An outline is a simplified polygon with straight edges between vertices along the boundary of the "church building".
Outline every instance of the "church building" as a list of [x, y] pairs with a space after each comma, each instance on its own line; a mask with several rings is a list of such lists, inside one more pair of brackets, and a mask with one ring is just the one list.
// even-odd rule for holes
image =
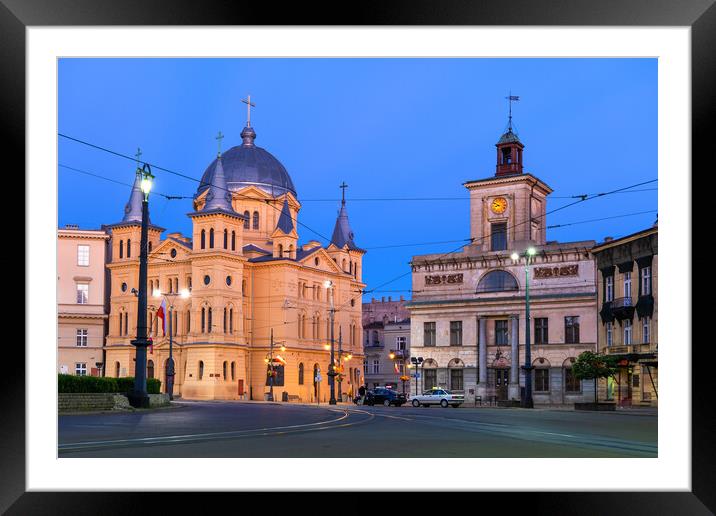
[[[242, 143], [217, 156], [207, 167], [194, 197], [191, 213], [192, 234], [168, 233], [150, 221], [148, 251], [148, 325], [153, 344], [147, 351], [147, 376], [160, 379], [165, 393], [170, 330], [172, 335], [175, 369], [174, 394], [186, 399], [265, 399], [271, 390], [275, 400], [328, 401], [332, 302], [334, 309], [335, 361], [339, 374], [336, 378], [336, 398], [347, 399], [362, 381], [361, 296], [363, 250], [356, 245], [343, 199], [331, 239], [325, 246], [315, 240], [299, 243], [298, 215], [301, 206], [294, 183], [284, 166], [269, 152], [255, 144], [256, 134], [249, 119], [241, 134]], [[106, 227], [111, 231], [109, 268], [111, 277], [109, 332], [106, 342], [106, 376], [133, 376], [135, 349], [129, 342], [136, 337], [142, 194], [138, 174], [121, 222]], [[158, 317], [171, 311], [170, 317]]]
[[[574, 377], [571, 366], [582, 351], [596, 351], [596, 296], [594, 260], [590, 252], [595, 241], [561, 242], [547, 241], [545, 217], [548, 197], [552, 190], [546, 183], [523, 168], [524, 145], [512, 128], [511, 114], [508, 128], [496, 144], [496, 169], [494, 175], [465, 182], [470, 198], [470, 243], [459, 252], [414, 256], [411, 261], [413, 298], [407, 305], [411, 313], [411, 357], [421, 357], [417, 389], [438, 387], [464, 393], [467, 403], [515, 402], [524, 396], [526, 335], [526, 265], [529, 258], [530, 342], [530, 364], [532, 371], [532, 396], [535, 404], [564, 404], [593, 400], [591, 382], [581, 382]], [[417, 387], [412, 376], [411, 393]]]

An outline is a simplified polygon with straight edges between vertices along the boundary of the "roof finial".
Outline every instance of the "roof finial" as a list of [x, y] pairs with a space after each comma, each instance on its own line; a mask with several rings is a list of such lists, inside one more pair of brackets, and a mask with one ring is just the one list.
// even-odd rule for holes
[[252, 104], [250, 94], [249, 96], [248, 94], [247, 99], [242, 99], [243, 103], [247, 104], [247, 127], [251, 127], [250, 118], [250, 113], [251, 107], [255, 107], [255, 103], [253, 103]]
[[142, 154], [141, 150], [138, 146], [137, 151], [137, 152], [135, 155], [137, 168], [139, 168], [139, 164], [140, 158]]
[[342, 206], [345, 206], [345, 190], [348, 186], [345, 182], [344, 180], [340, 186], [339, 186], [342, 190]]
[[506, 98], [509, 102], [509, 132], [512, 132], [512, 117], [511, 110], [512, 102], [515, 101], [519, 101], [519, 96], [514, 96], [511, 94], [511, 90], [510, 89], [510, 94]]
[[217, 157], [221, 157], [221, 140], [223, 140], [224, 136], [221, 132], [222, 131], [219, 131], [217, 137], [216, 135], [216, 139], [218, 142], [218, 152]]

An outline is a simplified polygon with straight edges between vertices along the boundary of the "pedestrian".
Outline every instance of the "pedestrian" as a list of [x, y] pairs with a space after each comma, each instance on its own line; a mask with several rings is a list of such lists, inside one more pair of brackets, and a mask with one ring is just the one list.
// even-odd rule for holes
[[358, 391], [359, 397], [359, 405], [363, 405], [365, 397], [366, 390], [365, 386], [361, 385]]

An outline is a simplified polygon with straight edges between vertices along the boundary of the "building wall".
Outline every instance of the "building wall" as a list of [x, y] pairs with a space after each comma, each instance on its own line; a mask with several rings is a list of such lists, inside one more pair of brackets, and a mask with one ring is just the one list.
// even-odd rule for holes
[[[105, 267], [108, 235], [103, 230], [86, 230], [65, 228], [58, 230], [57, 252], [58, 256], [57, 268], [58, 272], [57, 294], [58, 306], [58, 318], [57, 371], [75, 375], [76, 363], [85, 364], [86, 374], [100, 375], [101, 371], [96, 364], [103, 361], [103, 349], [106, 323], [105, 294], [106, 286]], [[85, 283], [89, 284], [87, 304], [77, 303], [77, 283]], [[85, 246], [89, 248], [88, 265], [78, 265], [78, 246]], [[78, 346], [77, 330], [87, 330], [87, 346]]]
[[[402, 295], [397, 301], [388, 296], [379, 300], [372, 298], [370, 303], [363, 303], [363, 326], [362, 337], [366, 363], [362, 364], [366, 385], [370, 388], [389, 385], [397, 386], [402, 391], [403, 383], [400, 379], [401, 373], [396, 373], [394, 363], [398, 363], [399, 371], [403, 361], [409, 364], [410, 348], [410, 330], [409, 311], [406, 307], [406, 302]], [[406, 349], [404, 353], [397, 353], [396, 337], [404, 337], [406, 341]], [[377, 359], [379, 366], [379, 373], [374, 373], [374, 363]], [[407, 376], [408, 372], [403, 363], [403, 374]], [[395, 352], [395, 358], [390, 358], [391, 352]], [[374, 342], [377, 334], [377, 344]]]

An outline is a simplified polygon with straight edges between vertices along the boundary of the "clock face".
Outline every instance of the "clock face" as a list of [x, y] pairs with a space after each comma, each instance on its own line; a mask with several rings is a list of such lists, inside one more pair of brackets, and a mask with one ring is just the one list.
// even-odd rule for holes
[[501, 214], [506, 210], [507, 206], [507, 200], [503, 197], [497, 197], [492, 201], [491, 206], [492, 211], [497, 214]]

